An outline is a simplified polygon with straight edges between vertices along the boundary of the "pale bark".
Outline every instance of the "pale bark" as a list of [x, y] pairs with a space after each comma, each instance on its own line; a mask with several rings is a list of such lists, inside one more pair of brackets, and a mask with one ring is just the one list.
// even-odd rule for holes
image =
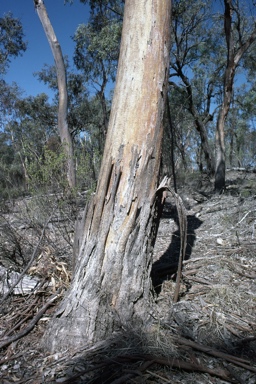
[[226, 166], [225, 145], [225, 121], [229, 111], [232, 98], [234, 80], [236, 69], [242, 57], [246, 51], [256, 39], [256, 27], [244, 43], [240, 37], [239, 41], [239, 45], [236, 49], [236, 43], [234, 40], [234, 32], [232, 29], [232, 4], [231, 0], [224, 0], [225, 7], [224, 24], [227, 48], [227, 63], [224, 78], [224, 91], [222, 104], [218, 115], [216, 131], [215, 144], [216, 157], [215, 170], [215, 192], [220, 193], [225, 189], [225, 170]]
[[43, 0], [33, 0], [38, 15], [41, 22], [48, 41], [51, 48], [55, 63], [56, 70], [57, 74], [57, 78], [59, 95], [58, 116], [58, 128], [61, 141], [64, 152], [66, 156], [67, 166], [67, 177], [70, 188], [74, 188], [76, 183], [74, 158], [72, 138], [68, 128], [67, 116], [68, 112], [68, 100], [67, 87], [66, 70], [63, 57], [61, 48], [54, 31], [47, 13], [47, 11]]
[[157, 209], [162, 197], [156, 194], [160, 164], [163, 129], [163, 115], [165, 103], [169, 68], [170, 24], [171, 2], [167, 0], [138, 1], [126, 0], [121, 47], [116, 85], [102, 164], [96, 193], [89, 207], [85, 222], [81, 229], [79, 252], [76, 261], [74, 277], [71, 287], [63, 301], [44, 338], [44, 345], [52, 351], [75, 347], [103, 339], [122, 327], [146, 324], [149, 319], [152, 304], [152, 287], [150, 275], [152, 264], [152, 249], [155, 238], [158, 218]]

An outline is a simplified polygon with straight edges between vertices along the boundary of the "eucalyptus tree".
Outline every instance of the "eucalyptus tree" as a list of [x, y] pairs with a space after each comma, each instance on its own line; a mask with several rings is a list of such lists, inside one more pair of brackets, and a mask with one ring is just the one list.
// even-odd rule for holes
[[15, 151], [16, 165], [18, 162], [21, 166], [26, 185], [28, 188], [29, 178], [28, 166], [32, 164], [38, 170], [40, 169], [45, 147], [49, 138], [57, 133], [55, 128], [57, 124], [55, 117], [56, 112], [53, 107], [49, 104], [47, 95], [41, 94], [34, 97], [30, 96], [26, 98], [20, 98], [16, 100], [11, 120], [5, 126], [5, 133], [9, 136], [9, 141]]
[[246, 153], [245, 166], [249, 166], [250, 165], [255, 168], [256, 164], [256, 82], [255, 78], [256, 64], [256, 56], [255, 43], [248, 50], [243, 59], [243, 64], [242, 69], [246, 71], [246, 80], [236, 93], [237, 104], [242, 107], [241, 109], [239, 117], [247, 122], [247, 127], [248, 127], [245, 138], [245, 151], [242, 153]]
[[[87, 115], [90, 113], [88, 112], [89, 106], [88, 107], [89, 100], [89, 94], [85, 82], [84, 76], [73, 71], [70, 67], [69, 61], [67, 57], [64, 57], [65, 63], [67, 82], [68, 103], [68, 107], [67, 118], [70, 133], [72, 137], [72, 141], [74, 141], [76, 136], [80, 134], [80, 132], [84, 131], [84, 127], [88, 119]], [[35, 73], [35, 74], [39, 80], [44, 82], [48, 87], [54, 91], [54, 96], [53, 103], [58, 105], [58, 83], [56, 71], [55, 66], [44, 64], [43, 69]]]
[[20, 181], [22, 184], [23, 174], [22, 168], [15, 162], [15, 155], [16, 157], [15, 151], [10, 141], [9, 135], [4, 131], [0, 130], [0, 154], [1, 158], [0, 165], [0, 195], [1, 199], [8, 196], [11, 188], [15, 187], [20, 186]]
[[15, 142], [21, 146], [21, 141], [26, 142], [27, 147], [31, 153], [35, 153], [38, 158], [42, 155], [44, 147], [50, 137], [57, 134], [57, 129], [56, 108], [49, 103], [48, 96], [43, 93], [36, 96], [29, 96], [25, 98], [20, 98], [15, 105], [16, 113], [15, 111], [16, 117], [14, 124], [18, 129], [11, 131]]
[[226, 162], [228, 167], [244, 167], [255, 166], [256, 162], [255, 153], [255, 129], [256, 109], [255, 105], [256, 99], [256, 93], [255, 80], [251, 78], [247, 83], [243, 84], [239, 87], [235, 87], [229, 112], [225, 122], [226, 150]]
[[235, 77], [238, 66], [246, 52], [255, 43], [256, 37], [255, 4], [254, 2], [250, 3], [255, 16], [251, 17], [246, 8], [248, 1], [246, 4], [239, 0], [224, 0], [224, 15], [223, 19], [224, 23], [224, 28], [226, 43], [226, 67], [224, 75], [223, 94], [221, 107], [220, 107], [217, 121], [216, 138], [216, 153], [215, 176], [215, 188], [216, 192], [221, 193], [225, 187], [225, 171], [226, 165], [225, 142], [225, 121], [228, 115], [232, 99]]
[[214, 119], [215, 110], [213, 103], [221, 72], [224, 67], [224, 62], [221, 55], [222, 51], [219, 39], [219, 34], [212, 22], [211, 17], [211, 3], [206, 3], [200, 0], [195, 0], [188, 2], [184, 0], [173, 0], [173, 16], [172, 25], [173, 43], [171, 52], [170, 75], [170, 87], [176, 89], [181, 95], [183, 99], [183, 105], [193, 118], [195, 127], [200, 136], [202, 149], [205, 158], [207, 169], [210, 174], [214, 174], [214, 156], [209, 141], [207, 129], [207, 124]]
[[64, 152], [65, 150], [66, 158], [67, 177], [70, 188], [74, 188], [76, 183], [75, 176], [75, 166], [74, 161], [72, 137], [69, 131], [67, 118], [68, 112], [68, 98], [67, 89], [66, 70], [61, 48], [56, 36], [48, 15], [45, 5], [43, 0], [33, 0], [33, 2], [46, 35], [48, 41], [52, 51], [55, 63], [58, 85], [58, 93], [59, 91], [58, 100], [58, 128], [60, 137], [62, 144]]
[[108, 126], [109, 116], [108, 96], [115, 80], [119, 50], [122, 24], [122, 8], [119, 1], [102, 1], [97, 1], [91, 2], [91, 14], [88, 24], [80, 24], [77, 29], [73, 38], [76, 44], [75, 48], [74, 59], [76, 66], [83, 74], [85, 80], [92, 94], [96, 95], [99, 100], [102, 112], [102, 121], [99, 127], [99, 134], [102, 153], [104, 146], [105, 138]]
[[24, 34], [22, 24], [20, 20], [14, 17], [11, 13], [7, 13], [7, 14], [0, 18], [0, 124], [4, 129], [3, 124], [6, 124], [5, 118], [9, 118], [13, 111], [13, 107], [17, 98], [20, 97], [21, 91], [16, 84], [8, 85], [4, 79], [4, 76], [12, 59], [22, 54], [27, 48], [27, 44], [24, 40]]
[[[167, 139], [163, 140], [168, 142], [168, 135], [169, 137], [169, 142], [173, 141], [173, 153], [175, 160], [175, 167], [177, 172], [182, 170], [189, 171], [195, 168], [197, 162], [199, 170], [201, 166], [200, 152], [201, 152], [200, 138], [197, 132], [194, 128], [195, 126], [194, 119], [188, 109], [187, 99], [184, 93], [176, 87], [171, 86], [169, 90], [169, 104], [172, 127], [172, 132], [166, 132]], [[165, 148], [167, 143], [163, 143], [163, 151]], [[165, 152], [165, 164], [167, 161], [167, 155]], [[170, 163], [170, 152], [169, 150], [168, 159]]]
[[[91, 95], [86, 82], [85, 76], [81, 73], [74, 72], [71, 67], [67, 58], [65, 58], [65, 62], [67, 77], [68, 103], [68, 116], [67, 116], [69, 128], [74, 146], [74, 155], [76, 163], [76, 171], [77, 187], [80, 188], [86, 186], [95, 184], [97, 180], [101, 160], [103, 152], [103, 147], [102, 138], [100, 134], [103, 124], [103, 114], [100, 99], [95, 95]], [[54, 104], [58, 102], [58, 89], [56, 73], [54, 66], [50, 66], [45, 64], [42, 70], [36, 73], [37, 77], [51, 88], [55, 93]], [[110, 110], [110, 102], [107, 98], [105, 101], [107, 110]], [[86, 169], [82, 170], [83, 165]]]
[[163, 114], [165, 105], [168, 79], [169, 61], [171, 2], [167, 0], [138, 1], [126, 0], [121, 44], [116, 83], [102, 164], [96, 192], [89, 206], [85, 221], [75, 236], [79, 241], [79, 251], [76, 255], [73, 282], [51, 323], [44, 337], [45, 346], [51, 350], [61, 350], [104, 339], [122, 327], [140, 325], [150, 320], [150, 308], [153, 307], [152, 287], [150, 275], [152, 263], [152, 246], [155, 240], [157, 223], [159, 219], [157, 212], [163, 197], [162, 189], [157, 190], [161, 153], [161, 146], [163, 131]]
[[24, 40], [24, 34], [22, 25], [20, 20], [14, 17], [11, 13], [7, 13], [7, 14], [0, 18], [0, 75], [5, 73], [10, 63], [11, 59], [16, 57], [26, 50], [28, 44]]
[[6, 124], [12, 119], [15, 114], [15, 107], [17, 100], [19, 100], [22, 96], [22, 91], [15, 82], [11, 85], [7, 83], [4, 79], [0, 79], [0, 127], [3, 131], [4, 129]]

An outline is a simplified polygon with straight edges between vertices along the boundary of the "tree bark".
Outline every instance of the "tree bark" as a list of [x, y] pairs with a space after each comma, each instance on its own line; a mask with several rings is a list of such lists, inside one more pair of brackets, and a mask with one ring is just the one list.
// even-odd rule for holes
[[218, 115], [215, 140], [216, 163], [215, 164], [215, 193], [221, 193], [225, 188], [225, 170], [226, 166], [225, 145], [225, 121], [229, 111], [232, 98], [234, 80], [236, 69], [242, 57], [246, 51], [255, 40], [256, 38], [256, 29], [254, 29], [250, 36], [243, 43], [241, 37], [238, 42], [240, 46], [236, 50], [236, 43], [234, 40], [234, 32], [232, 29], [232, 20], [233, 6], [231, 0], [224, 0], [225, 9], [224, 20], [224, 25], [227, 49], [227, 63], [224, 78], [224, 92], [222, 104]]
[[71, 188], [74, 188], [76, 184], [75, 168], [74, 159], [72, 138], [68, 128], [67, 116], [68, 114], [68, 100], [67, 87], [66, 70], [62, 53], [61, 48], [54, 31], [47, 13], [47, 11], [43, 0], [33, 0], [38, 15], [43, 27], [45, 33], [53, 54], [56, 68], [59, 95], [58, 118], [58, 129], [60, 137], [64, 152], [66, 156], [67, 166], [67, 175], [68, 183]]
[[171, 2], [167, 0], [138, 1], [126, 0], [122, 38], [117, 78], [102, 164], [96, 193], [89, 207], [82, 231], [72, 285], [60, 306], [44, 337], [44, 346], [52, 351], [75, 347], [104, 339], [124, 327], [146, 324], [150, 315], [150, 309], [153, 305], [150, 274], [152, 263], [152, 252], [158, 219], [157, 206], [163, 196], [156, 194], [160, 164], [163, 129], [163, 116], [165, 104], [169, 70]]

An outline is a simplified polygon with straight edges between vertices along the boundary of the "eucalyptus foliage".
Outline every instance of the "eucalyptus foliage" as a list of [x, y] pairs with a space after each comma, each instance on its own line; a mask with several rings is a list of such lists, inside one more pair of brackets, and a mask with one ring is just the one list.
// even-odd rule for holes
[[24, 42], [24, 35], [22, 25], [19, 19], [13, 17], [12, 13], [8, 13], [0, 18], [0, 74], [5, 73], [12, 58], [16, 57], [26, 50], [28, 44]]

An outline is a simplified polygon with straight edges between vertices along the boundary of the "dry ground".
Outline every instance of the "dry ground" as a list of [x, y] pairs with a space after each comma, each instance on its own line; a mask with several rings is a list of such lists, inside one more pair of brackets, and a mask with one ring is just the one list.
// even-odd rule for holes
[[[178, 303], [172, 303], [179, 255], [180, 241], [177, 211], [172, 196], [168, 197], [155, 246], [152, 278], [156, 293], [156, 311], [153, 315], [155, 320], [151, 330], [147, 334], [129, 329], [90, 349], [79, 350], [58, 355], [45, 354], [40, 348], [39, 342], [48, 321], [69, 283], [69, 261], [64, 255], [70, 255], [73, 232], [72, 208], [62, 216], [53, 214], [48, 225], [42, 230], [45, 218], [40, 210], [35, 214], [37, 205], [30, 200], [14, 202], [12, 207], [6, 206], [1, 213], [0, 266], [21, 272], [30, 263], [27, 273], [40, 281], [34, 293], [23, 295], [11, 294], [1, 303], [0, 326], [0, 383], [113, 383], [145, 383], [218, 384], [231, 383], [256, 384], [256, 262], [256, 173], [233, 171], [227, 173], [227, 190], [221, 197], [211, 194], [212, 185], [207, 180], [199, 181], [192, 176], [179, 185], [179, 191], [187, 210], [188, 227], [186, 257], [183, 263], [182, 283], [180, 287], [180, 297]], [[35, 246], [39, 240], [43, 230], [44, 235], [35, 253]]]

